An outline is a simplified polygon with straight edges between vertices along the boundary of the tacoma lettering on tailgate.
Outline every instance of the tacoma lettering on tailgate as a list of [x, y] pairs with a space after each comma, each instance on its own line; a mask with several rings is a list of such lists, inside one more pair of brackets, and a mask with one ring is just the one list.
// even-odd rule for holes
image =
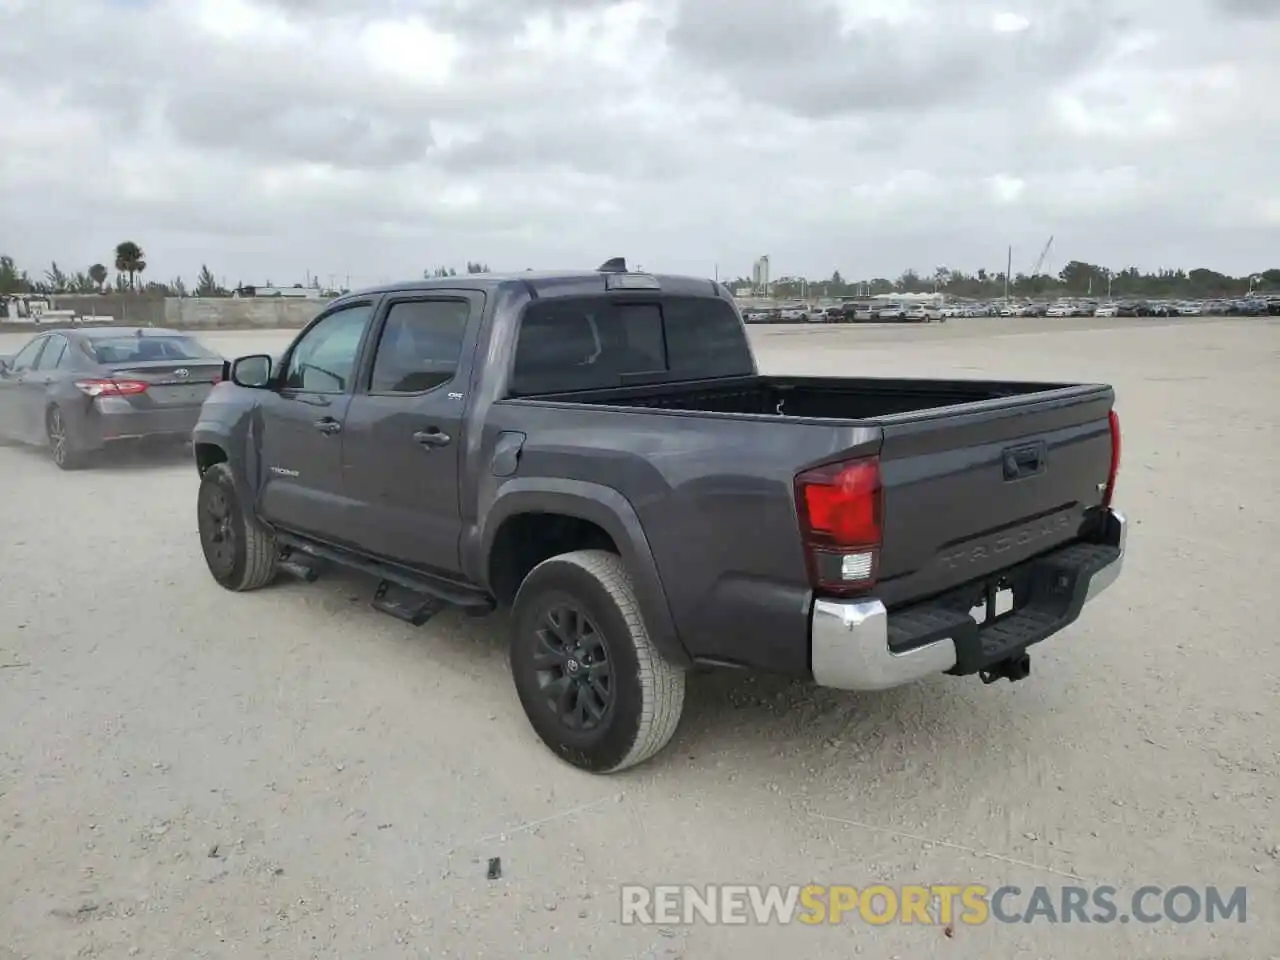
[[938, 562], [945, 569], [952, 570], [988, 560], [1018, 547], [1022, 547], [1063, 532], [1072, 526], [1072, 519], [1069, 513], [1061, 513], [1017, 530], [1001, 534], [976, 544], [972, 542], [954, 550], [940, 555]]

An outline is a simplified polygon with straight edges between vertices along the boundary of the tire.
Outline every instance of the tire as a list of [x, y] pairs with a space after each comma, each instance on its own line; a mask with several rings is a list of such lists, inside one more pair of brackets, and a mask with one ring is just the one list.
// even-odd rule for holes
[[225, 462], [208, 467], [202, 477], [198, 494], [197, 512], [201, 546], [211, 574], [220, 585], [231, 591], [242, 592], [258, 589], [271, 583], [276, 574], [277, 547], [273, 535], [251, 515], [246, 513], [237, 495], [231, 470]]
[[75, 443], [67, 426], [64, 413], [56, 404], [47, 410], [45, 419], [46, 435], [51, 457], [55, 465], [61, 469], [69, 471], [81, 469], [88, 465], [90, 458], [89, 453], [79, 448]]
[[[678, 725], [684, 704], [685, 670], [666, 661], [649, 640], [630, 578], [620, 557], [604, 550], [582, 550], [553, 557], [537, 565], [523, 581], [513, 604], [510, 662], [517, 693], [533, 729], [552, 752], [574, 766], [597, 775], [617, 772], [644, 762], [668, 744]], [[552, 698], [563, 689], [559, 708]]]

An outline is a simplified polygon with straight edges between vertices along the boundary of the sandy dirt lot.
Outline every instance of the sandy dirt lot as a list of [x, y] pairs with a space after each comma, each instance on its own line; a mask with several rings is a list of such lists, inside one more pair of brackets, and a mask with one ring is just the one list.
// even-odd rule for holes
[[[1076, 624], [1035, 651], [1033, 677], [1016, 685], [943, 677], [885, 694], [854, 696], [764, 677], [707, 674], [692, 679], [684, 722], [671, 746], [650, 764], [614, 778], [591, 778], [556, 761], [530, 731], [511, 688], [500, 617], [474, 622], [448, 613], [419, 630], [369, 610], [372, 583], [348, 576], [230, 596], [207, 576], [195, 534], [195, 470], [185, 458], [125, 459], [86, 473], [61, 474], [38, 451], [0, 447], [0, 583], [0, 958], [585, 957], [710, 960], [806, 958], [1264, 958], [1280, 954], [1279, 652], [1269, 611], [1277, 591], [1280, 324], [1196, 319], [1192, 321], [969, 321], [925, 328], [766, 328], [753, 331], [765, 369], [807, 373], [1079, 379], [1115, 383], [1126, 437], [1118, 500], [1134, 522], [1125, 574]], [[1121, 907], [1139, 885], [1248, 887], [1247, 922], [1065, 925], [872, 926], [855, 917], [821, 927], [623, 926], [618, 889], [622, 884], [811, 883], [1017, 884], [1028, 897], [1033, 887], [1115, 885]], [[228, 354], [284, 345], [287, 332], [209, 336]], [[502, 878], [486, 880], [488, 858], [502, 857]]]

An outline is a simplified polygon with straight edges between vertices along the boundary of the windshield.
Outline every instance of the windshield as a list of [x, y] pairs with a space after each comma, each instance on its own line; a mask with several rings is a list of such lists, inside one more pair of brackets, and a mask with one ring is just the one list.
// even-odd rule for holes
[[221, 356], [208, 348], [192, 337], [179, 335], [148, 336], [134, 336], [95, 338], [88, 341], [86, 349], [97, 362], [108, 365], [154, 361], [220, 360]]

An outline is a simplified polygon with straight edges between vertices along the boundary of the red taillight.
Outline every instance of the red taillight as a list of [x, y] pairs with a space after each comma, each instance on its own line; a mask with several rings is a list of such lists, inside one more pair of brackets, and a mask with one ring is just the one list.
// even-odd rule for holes
[[116, 396], [130, 396], [145, 393], [149, 386], [146, 382], [137, 380], [90, 379], [76, 381], [75, 385], [82, 392], [91, 397]]
[[1121, 428], [1118, 414], [1114, 409], [1109, 412], [1109, 421], [1111, 444], [1111, 458], [1107, 482], [1103, 499], [1103, 507], [1110, 507], [1113, 497], [1121, 460], [1122, 441]]
[[837, 594], [864, 590], [874, 583], [878, 567], [882, 517], [882, 491], [878, 460], [872, 459], [826, 465], [800, 474], [795, 479], [797, 509], [811, 582], [815, 589]]

